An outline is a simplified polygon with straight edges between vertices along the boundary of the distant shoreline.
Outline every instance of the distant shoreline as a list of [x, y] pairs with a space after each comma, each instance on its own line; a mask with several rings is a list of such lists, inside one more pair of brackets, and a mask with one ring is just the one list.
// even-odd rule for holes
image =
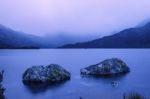
[[8, 50], [6, 49], [15, 49], [13, 50], [18, 49], [28, 49], [26, 50], [35, 49], [67, 49], [65, 50], [70, 49], [150, 49], [150, 48], [0, 48], [0, 50], [4, 49]]

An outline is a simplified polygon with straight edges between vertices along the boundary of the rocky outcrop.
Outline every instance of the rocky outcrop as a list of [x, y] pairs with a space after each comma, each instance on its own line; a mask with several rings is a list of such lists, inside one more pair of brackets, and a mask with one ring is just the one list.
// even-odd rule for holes
[[128, 73], [130, 71], [129, 66], [128, 68], [125, 62], [124, 63], [121, 59], [115, 58], [111, 58], [113, 59], [107, 59], [97, 64], [89, 66], [89, 67], [84, 68], [80, 70], [81, 74], [86, 75], [98, 75], [102, 76], [109, 75], [119, 74]]
[[28, 84], [29, 83], [52, 83], [61, 82], [67, 80], [69, 80], [71, 76], [69, 72], [60, 66], [56, 64], [52, 64], [50, 65], [43, 67], [45, 66], [34, 66], [26, 70], [23, 75], [23, 82]]

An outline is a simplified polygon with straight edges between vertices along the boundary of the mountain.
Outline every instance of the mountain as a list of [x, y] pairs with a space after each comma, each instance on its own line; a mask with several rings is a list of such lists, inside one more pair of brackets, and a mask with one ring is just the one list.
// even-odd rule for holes
[[79, 41], [86, 41], [90, 40], [94, 38], [96, 38], [96, 36], [92, 35], [83, 36], [71, 35], [63, 33], [52, 35], [39, 36], [31, 35], [24, 33], [16, 31], [13, 30], [2, 25], [0, 25], [0, 49], [5, 48], [9, 48], [7, 49], [12, 48], [56, 48], [56, 47], [64, 45], [64, 44], [75, 43]]
[[[63, 33], [55, 35], [47, 35], [42, 37], [33, 35], [29, 35], [25, 33], [15, 31], [2, 25], [0, 25], [0, 49], [5, 48], [46, 48], [55, 48], [59, 46], [62, 46], [58, 48], [150, 48], [150, 23], [147, 23], [146, 25], [139, 27], [126, 29], [115, 34], [109, 36], [105, 36], [101, 38], [95, 39], [97, 40], [87, 41], [96, 38], [97, 35], [93, 36], [93, 35], [80, 36], [70, 35], [63, 34]], [[82, 43], [75, 43], [77, 42], [84, 42]], [[71, 43], [73, 44], [68, 44]]]
[[105, 36], [101, 38], [87, 42], [72, 44], [65, 45], [58, 48], [150, 48], [150, 23], [147, 23], [146, 25], [139, 27], [126, 29], [122, 31], [120, 31], [120, 32], [109, 36]]
[[11, 29], [5, 27], [1, 25], [0, 26], [0, 48], [37, 48], [38, 46], [39, 45], [30, 38], [35, 38], [30, 35], [27, 35], [23, 33], [17, 32]]

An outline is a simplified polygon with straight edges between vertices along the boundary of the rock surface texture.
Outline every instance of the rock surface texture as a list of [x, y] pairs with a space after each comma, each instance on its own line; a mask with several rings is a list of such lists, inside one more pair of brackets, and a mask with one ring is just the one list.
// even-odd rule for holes
[[103, 76], [107, 75], [122, 74], [130, 72], [130, 70], [128, 66], [127, 66], [125, 62], [124, 63], [121, 59], [115, 58], [111, 58], [113, 59], [107, 59], [97, 64], [89, 66], [89, 67], [84, 68], [80, 70], [81, 74], [86, 75], [98, 75]]

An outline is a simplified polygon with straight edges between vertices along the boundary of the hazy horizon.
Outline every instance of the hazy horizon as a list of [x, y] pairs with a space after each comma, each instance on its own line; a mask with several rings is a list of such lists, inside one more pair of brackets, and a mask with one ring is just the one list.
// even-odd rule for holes
[[122, 30], [126, 28], [133, 27], [134, 27], [145, 21], [149, 21], [150, 17], [150, 11], [149, 13], [150, 5], [149, 0], [139, 0], [138, 2], [135, 0], [128, 0], [124, 1], [116, 0], [108, 0], [110, 1], [104, 0], [71, 0], [73, 1], [67, 0], [10, 0], [0, 0], [0, 24], [1, 24], [15, 30], [20, 31], [26, 33], [37, 35], [57, 35], [61, 34], [74, 35], [98, 35], [102, 36]]

